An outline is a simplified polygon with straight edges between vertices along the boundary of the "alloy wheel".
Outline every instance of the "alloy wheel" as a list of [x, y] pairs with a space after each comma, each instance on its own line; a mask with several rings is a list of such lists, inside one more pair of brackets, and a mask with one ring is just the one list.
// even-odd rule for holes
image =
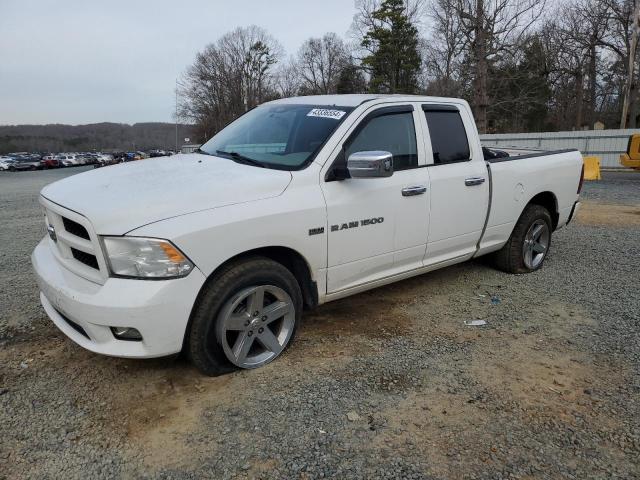
[[525, 236], [523, 247], [524, 264], [528, 269], [535, 270], [541, 265], [547, 253], [550, 239], [550, 232], [547, 224], [544, 220], [538, 219], [531, 225]]
[[235, 365], [241, 368], [257, 368], [273, 360], [282, 352], [289, 342], [295, 326], [295, 307], [293, 301], [287, 292], [275, 285], [261, 285], [247, 288], [239, 292], [228, 300], [221, 309], [217, 321], [217, 339], [222, 346], [227, 359]]

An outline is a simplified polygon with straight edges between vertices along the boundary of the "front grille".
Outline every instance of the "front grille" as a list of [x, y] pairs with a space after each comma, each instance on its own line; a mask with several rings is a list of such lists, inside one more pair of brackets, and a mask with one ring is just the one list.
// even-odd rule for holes
[[103, 285], [108, 276], [103, 258], [99, 240], [90, 222], [84, 217], [59, 205], [53, 203], [42, 197], [41, 202], [45, 208], [45, 221], [51, 237], [49, 245], [59, 262], [72, 272], [92, 282]]
[[56, 311], [65, 322], [72, 328], [79, 333], [85, 337], [90, 340], [90, 337], [82, 327], [68, 318], [58, 310], [56, 308]]
[[71, 247], [70, 249], [74, 259], [94, 269], [99, 270], [99, 265], [96, 256], [92, 254], [87, 253]]
[[91, 240], [89, 234], [85, 227], [78, 223], [65, 217], [62, 217], [63, 224], [66, 231], [74, 235], [87, 240]]

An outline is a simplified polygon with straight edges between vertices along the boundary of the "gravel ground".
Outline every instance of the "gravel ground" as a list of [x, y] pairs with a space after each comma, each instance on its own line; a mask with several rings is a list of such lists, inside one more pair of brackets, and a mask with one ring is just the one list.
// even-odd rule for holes
[[639, 172], [630, 170], [623, 170], [619, 171], [609, 171], [603, 172], [603, 181], [592, 181], [584, 183], [583, 192], [583, 198], [595, 202], [611, 204], [617, 204], [636, 205], [640, 204], [640, 184], [638, 178]]
[[[585, 184], [584, 207], [576, 223], [554, 235], [552, 250], [543, 270], [530, 275], [508, 276], [479, 261], [459, 265], [323, 306], [306, 315], [295, 343], [281, 359], [261, 369], [212, 378], [203, 377], [182, 360], [133, 361], [96, 356], [63, 337], [41, 311], [28, 256], [44, 231], [36, 197], [42, 185], [78, 170], [0, 174], [0, 444], [0, 478], [229, 478], [387, 478], [420, 479], [639, 478], [640, 466], [640, 296], [637, 284], [640, 265], [640, 173], [605, 173], [603, 181]], [[466, 327], [463, 321], [484, 318], [486, 327]]]

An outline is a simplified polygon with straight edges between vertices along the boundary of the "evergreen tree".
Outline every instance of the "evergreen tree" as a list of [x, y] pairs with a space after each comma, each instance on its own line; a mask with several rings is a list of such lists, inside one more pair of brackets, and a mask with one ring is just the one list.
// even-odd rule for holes
[[362, 64], [369, 72], [371, 77], [369, 88], [372, 92], [391, 93], [415, 93], [418, 88], [418, 77], [421, 67], [421, 59], [418, 49], [418, 30], [412, 23], [406, 12], [405, 0], [383, 0], [379, 8], [372, 13], [375, 23], [365, 35], [360, 44], [371, 53], [363, 59]]
[[488, 110], [488, 132], [505, 132], [544, 131], [547, 126], [548, 109], [551, 101], [551, 91], [549, 85], [549, 65], [550, 61], [542, 45], [542, 40], [539, 35], [535, 34], [523, 39], [517, 57], [503, 60], [500, 64], [491, 64], [488, 72], [490, 81], [488, 92], [490, 100], [490, 106]]
[[360, 68], [351, 60], [344, 66], [340, 73], [337, 85], [337, 93], [342, 94], [365, 93], [367, 92], [367, 82]]

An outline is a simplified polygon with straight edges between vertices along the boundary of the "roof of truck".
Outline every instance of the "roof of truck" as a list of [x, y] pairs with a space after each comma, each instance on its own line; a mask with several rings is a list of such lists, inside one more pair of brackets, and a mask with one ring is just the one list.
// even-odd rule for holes
[[459, 102], [462, 100], [451, 98], [433, 97], [418, 95], [390, 94], [342, 94], [338, 95], [323, 95], [303, 96], [284, 98], [276, 100], [269, 103], [277, 103], [336, 106], [355, 107], [369, 101], [380, 99], [393, 99], [401, 101], [455, 101]]

